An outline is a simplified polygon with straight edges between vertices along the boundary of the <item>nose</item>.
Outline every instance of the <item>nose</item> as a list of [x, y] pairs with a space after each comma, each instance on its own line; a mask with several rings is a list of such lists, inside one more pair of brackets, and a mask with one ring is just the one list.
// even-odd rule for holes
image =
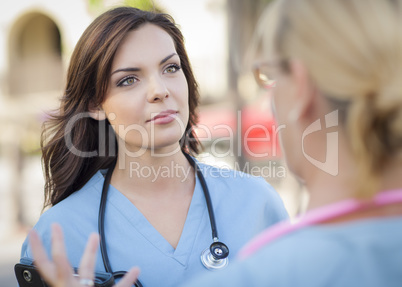
[[155, 75], [150, 79], [149, 83], [149, 87], [148, 96], [147, 98], [150, 103], [162, 101], [167, 98], [169, 97], [169, 92], [163, 80], [160, 76]]

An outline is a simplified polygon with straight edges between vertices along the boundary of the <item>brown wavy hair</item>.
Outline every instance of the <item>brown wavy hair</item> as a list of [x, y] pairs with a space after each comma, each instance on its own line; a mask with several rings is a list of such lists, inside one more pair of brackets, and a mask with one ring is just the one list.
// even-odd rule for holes
[[116, 137], [108, 121], [99, 121], [92, 119], [89, 115], [90, 108], [99, 105], [103, 102], [109, 83], [112, 61], [121, 42], [127, 33], [138, 28], [147, 23], [151, 23], [158, 26], [167, 32], [173, 39], [177, 53], [180, 58], [182, 68], [188, 84], [190, 117], [184, 135], [180, 141], [182, 151], [193, 154], [198, 154], [200, 144], [194, 132], [194, 128], [198, 120], [196, 110], [199, 100], [198, 85], [196, 81], [185, 49], [183, 35], [170, 15], [140, 10], [132, 7], [118, 7], [101, 14], [86, 29], [77, 44], [72, 55], [67, 75], [67, 81], [65, 91], [61, 101], [60, 109], [44, 123], [41, 142], [43, 167], [45, 176], [45, 186], [44, 191], [45, 197], [44, 208], [56, 204], [84, 186], [87, 181], [100, 169], [109, 167], [116, 160], [117, 150]]

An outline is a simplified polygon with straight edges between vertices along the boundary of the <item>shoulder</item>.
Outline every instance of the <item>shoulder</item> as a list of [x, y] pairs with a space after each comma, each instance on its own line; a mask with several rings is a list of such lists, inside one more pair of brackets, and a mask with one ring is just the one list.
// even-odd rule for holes
[[50, 219], [58, 219], [62, 220], [68, 217], [81, 217], [87, 214], [92, 214], [94, 210], [98, 210], [101, 195], [102, 187], [104, 179], [100, 170], [80, 189], [76, 191], [66, 198], [43, 213], [38, 223], [42, 221], [47, 221]]
[[200, 277], [190, 284], [185, 286], [255, 286], [279, 286], [283, 287], [298, 286], [332, 286], [324, 283], [320, 285], [310, 283], [328, 277], [327, 270], [333, 270], [334, 266], [337, 265], [340, 257], [344, 257], [344, 252], [339, 253], [339, 242], [326, 238], [326, 236], [313, 236], [308, 232], [295, 232], [270, 243], [262, 248], [252, 255], [242, 260], [235, 261], [226, 269], [219, 272], [219, 275], [215, 274]]
[[201, 163], [198, 163], [199, 167], [202, 173], [206, 180], [211, 182], [224, 184], [228, 186], [240, 188], [247, 187], [248, 189], [254, 187], [259, 189], [269, 189], [274, 190], [271, 185], [266, 182], [262, 177], [258, 177], [244, 172], [232, 169], [228, 167], [217, 167]]
[[402, 263], [402, 258], [394, 251], [399, 249], [402, 238], [401, 228], [396, 233], [397, 225], [402, 223], [402, 217], [398, 220], [394, 219], [386, 220], [379, 219], [371, 220], [365, 220], [343, 224], [323, 225], [317, 225], [299, 230], [270, 243], [250, 257], [236, 263], [236, 271], [245, 270], [243, 274], [250, 280], [257, 280], [253, 286], [263, 286], [260, 282], [270, 283], [274, 286], [296, 286], [302, 283], [308, 286], [399, 286], [394, 284], [402, 279], [402, 274], [398, 268]]
[[268, 244], [252, 255], [243, 260], [234, 262], [226, 269], [219, 272], [198, 278], [188, 285], [193, 287], [202, 286], [267, 286], [288, 287], [301, 285], [310, 287], [329, 286], [399, 286], [402, 279], [402, 274], [399, 267], [402, 263], [402, 258], [399, 253], [394, 251], [400, 248], [402, 238], [402, 230], [396, 226], [401, 226], [402, 217], [394, 219], [384, 220], [368, 220], [349, 224], [323, 225], [305, 228], [282, 237]]
[[199, 167], [207, 183], [214, 205], [222, 204], [228, 206], [241, 208], [243, 211], [252, 210], [255, 212], [263, 212], [259, 217], [272, 220], [274, 222], [282, 221], [288, 218], [287, 212], [280, 196], [277, 192], [264, 178], [255, 176], [228, 168], [220, 168], [201, 163], [199, 163]]
[[[86, 184], [83, 188], [75, 192], [65, 199], [50, 208], [43, 213], [33, 228], [37, 232], [43, 243], [46, 249], [50, 252], [51, 240], [51, 227], [54, 222], [62, 226], [66, 244], [82, 242], [86, 242], [89, 233], [97, 231], [97, 218], [99, 207], [103, 177], [99, 170]], [[21, 257], [26, 257], [31, 258], [30, 248], [26, 239], [22, 247]]]
[[282, 200], [277, 192], [264, 178], [253, 175], [226, 167], [215, 167], [207, 164], [199, 163], [199, 166], [203, 175], [209, 186], [211, 186], [215, 192], [223, 192], [228, 193], [242, 197], [247, 197], [248, 201], [253, 199], [272, 202], [273, 201], [282, 203]]

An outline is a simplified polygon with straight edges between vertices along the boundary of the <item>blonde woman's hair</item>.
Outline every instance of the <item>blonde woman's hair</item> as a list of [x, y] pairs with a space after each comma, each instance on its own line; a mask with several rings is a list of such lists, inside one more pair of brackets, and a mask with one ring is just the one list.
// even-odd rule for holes
[[319, 90], [338, 108], [346, 107], [345, 125], [353, 152], [359, 165], [359, 172], [357, 197], [366, 198], [370, 197], [378, 191], [380, 174], [384, 166], [392, 159], [401, 158], [402, 142], [402, 0], [280, 0], [275, 2], [263, 18], [258, 32], [262, 37], [263, 46], [272, 54], [284, 59], [298, 58], [304, 62]]

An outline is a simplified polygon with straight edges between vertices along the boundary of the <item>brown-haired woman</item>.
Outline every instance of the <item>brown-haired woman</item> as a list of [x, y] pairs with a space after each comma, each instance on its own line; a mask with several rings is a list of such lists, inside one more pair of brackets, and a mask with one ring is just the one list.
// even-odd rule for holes
[[[72, 266], [78, 267], [90, 233], [98, 231], [98, 222], [102, 219], [101, 242], [105, 245], [95, 262], [84, 255], [82, 270], [90, 270], [94, 263], [96, 271], [124, 271], [135, 265], [142, 269], [140, 279], [145, 286], [175, 286], [198, 273], [208, 272], [199, 256], [218, 238], [216, 232], [212, 240], [210, 219], [215, 218], [220, 240], [230, 248], [229, 258], [233, 256], [245, 242], [265, 228], [288, 217], [282, 202], [274, 190], [261, 178], [255, 178], [239, 172], [222, 170], [198, 163], [188, 154], [197, 155], [199, 143], [193, 130], [197, 121], [198, 88], [184, 46], [182, 35], [170, 16], [126, 7], [109, 10], [97, 18], [86, 30], [79, 41], [73, 54], [68, 72], [67, 85], [59, 113], [51, 122], [50, 136], [43, 144], [43, 159], [46, 178], [46, 205], [53, 206], [43, 214], [34, 228], [41, 238], [47, 253], [51, 254], [51, 223], [56, 222], [63, 228], [68, 259]], [[33, 235], [32, 250], [27, 241], [23, 244], [21, 261], [32, 261], [33, 257], [46, 258], [37, 237]], [[45, 259], [37, 262], [50, 286], [57, 284], [57, 266]], [[91, 284], [93, 270], [84, 272], [82, 284]], [[55, 227], [55, 253], [61, 237], [60, 227]], [[204, 177], [211, 196], [204, 195], [205, 185], [200, 177]], [[100, 210], [101, 194], [106, 194], [103, 206]], [[206, 199], [212, 202], [212, 208], [207, 208]], [[221, 264], [212, 260], [212, 269]], [[95, 250], [92, 239], [89, 250]], [[104, 250], [109, 256], [105, 261]], [[53, 273], [45, 266], [52, 266]]]

